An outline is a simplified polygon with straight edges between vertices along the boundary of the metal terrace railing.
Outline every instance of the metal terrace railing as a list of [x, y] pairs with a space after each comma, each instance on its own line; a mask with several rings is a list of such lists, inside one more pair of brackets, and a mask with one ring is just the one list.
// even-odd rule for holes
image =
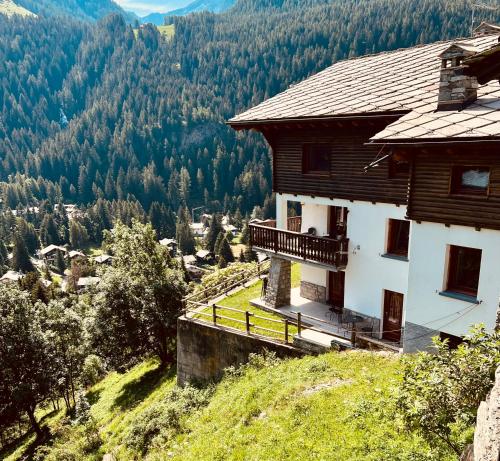
[[349, 241], [347, 238], [337, 239], [322, 237], [318, 237], [308, 234], [282, 230], [264, 226], [251, 224], [250, 227], [250, 237], [251, 245], [256, 249], [287, 255], [306, 261], [316, 262], [324, 265], [333, 266], [339, 269], [343, 269], [347, 266], [348, 258], [348, 249]]

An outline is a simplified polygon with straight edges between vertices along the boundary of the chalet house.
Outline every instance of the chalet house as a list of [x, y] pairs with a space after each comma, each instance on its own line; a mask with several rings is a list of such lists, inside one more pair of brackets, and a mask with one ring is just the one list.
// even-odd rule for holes
[[0, 284], [4, 284], [15, 283], [19, 282], [24, 276], [22, 273], [16, 271], [8, 270], [0, 279]]
[[95, 263], [101, 265], [111, 265], [113, 257], [110, 255], [106, 254], [102, 254], [94, 258]]
[[[346, 327], [406, 351], [425, 349], [436, 334], [456, 342], [477, 322], [493, 328], [500, 295], [500, 28], [483, 23], [472, 38], [430, 44], [341, 61], [227, 122], [234, 128], [260, 131], [273, 150], [273, 189], [277, 196], [276, 225], [251, 224], [251, 243], [256, 251], [269, 253], [272, 262], [267, 289], [261, 302], [270, 309], [293, 309], [318, 316], [322, 305], [325, 319], [329, 313]], [[290, 261], [301, 263], [301, 289], [290, 289]], [[302, 203], [301, 222], [288, 220], [288, 202]]]
[[196, 260], [197, 264], [212, 264], [214, 260], [214, 254], [208, 250], [200, 250], [195, 254]]
[[163, 238], [165, 239], [160, 240], [159, 243], [160, 245], [165, 247], [168, 249], [170, 256], [174, 257], [177, 253], [177, 241], [174, 239]]
[[57, 253], [61, 253], [65, 258], [68, 252], [65, 247], [51, 244], [44, 248], [40, 250], [39, 254], [42, 259], [48, 264], [55, 264], [57, 257]]
[[67, 253], [67, 257], [70, 261], [71, 260], [78, 258], [86, 258], [86, 255], [83, 253], [79, 251], [75, 250], [72, 250]]
[[190, 227], [195, 237], [202, 238], [206, 235], [207, 230], [207, 226], [202, 222], [194, 222], [190, 224]]

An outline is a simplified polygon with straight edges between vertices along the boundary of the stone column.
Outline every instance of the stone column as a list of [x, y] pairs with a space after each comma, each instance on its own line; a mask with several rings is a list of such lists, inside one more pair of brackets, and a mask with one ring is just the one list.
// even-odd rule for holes
[[266, 304], [273, 308], [277, 308], [290, 305], [291, 279], [291, 261], [274, 256], [272, 256], [270, 269], [268, 279], [267, 289], [264, 298]]

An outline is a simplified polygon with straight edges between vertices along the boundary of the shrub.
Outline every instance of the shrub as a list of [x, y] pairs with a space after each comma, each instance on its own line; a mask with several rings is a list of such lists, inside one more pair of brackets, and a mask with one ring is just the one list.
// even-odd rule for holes
[[91, 354], [85, 358], [80, 379], [81, 379], [83, 385], [87, 387], [96, 384], [99, 380], [103, 378], [105, 374], [105, 368], [104, 364], [102, 360], [99, 356]]
[[153, 407], [149, 408], [141, 414], [133, 424], [129, 431], [126, 444], [130, 447], [140, 451], [144, 454], [150, 447], [159, 447], [164, 445], [178, 434], [183, 432], [183, 427], [182, 422], [184, 417], [208, 404], [210, 398], [213, 392], [212, 388], [198, 389], [191, 386], [187, 386], [183, 388], [175, 388], [158, 404]]
[[437, 350], [435, 354], [422, 353], [404, 358], [404, 368], [403, 381], [398, 399], [398, 408], [407, 427], [418, 430], [432, 445], [444, 444], [458, 455], [471, 440], [478, 406], [486, 397], [494, 382], [495, 369], [500, 365], [500, 332], [487, 333], [484, 327], [476, 327], [460, 346], [455, 351], [449, 348], [447, 342], [435, 338], [434, 342]]

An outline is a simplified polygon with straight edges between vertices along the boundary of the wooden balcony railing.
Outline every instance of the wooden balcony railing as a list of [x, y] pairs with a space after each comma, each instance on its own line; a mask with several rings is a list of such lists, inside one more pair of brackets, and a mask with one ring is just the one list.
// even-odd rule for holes
[[[294, 232], [301, 232], [302, 216], [296, 216], [287, 218], [287, 230]], [[260, 226], [267, 227], [276, 228], [277, 221], [273, 219], [266, 219], [268, 220], [261, 221], [255, 224]]]
[[339, 269], [343, 269], [347, 266], [348, 258], [348, 246], [349, 240], [345, 238], [337, 240], [325, 237], [320, 237], [257, 225], [250, 225], [250, 233], [251, 245], [255, 248], [291, 256], [297, 258], [326, 265], [333, 266]]

